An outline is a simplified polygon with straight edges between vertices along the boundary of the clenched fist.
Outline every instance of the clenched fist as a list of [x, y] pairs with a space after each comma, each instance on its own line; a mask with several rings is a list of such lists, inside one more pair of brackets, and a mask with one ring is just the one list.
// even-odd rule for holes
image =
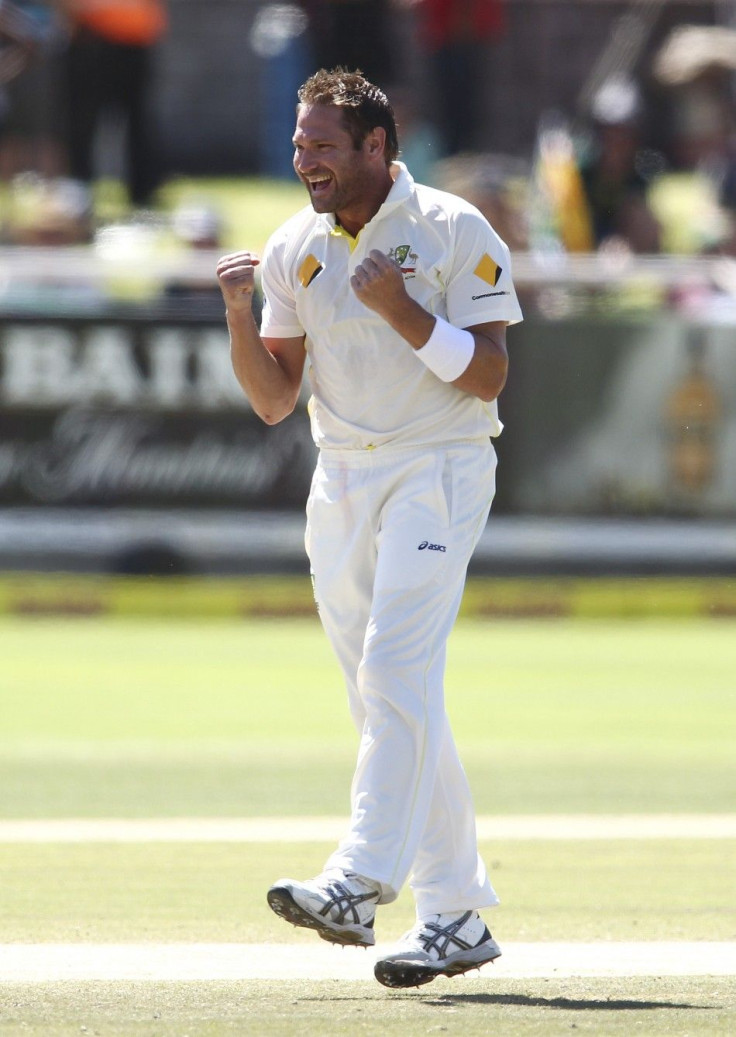
[[378, 250], [373, 249], [363, 262], [357, 266], [349, 282], [356, 295], [364, 305], [384, 316], [390, 313], [397, 305], [402, 306], [407, 296], [401, 270], [397, 263]]
[[223, 256], [218, 262], [216, 270], [219, 284], [228, 311], [247, 311], [251, 309], [255, 282], [254, 269], [261, 262], [257, 256], [247, 251], [241, 251]]

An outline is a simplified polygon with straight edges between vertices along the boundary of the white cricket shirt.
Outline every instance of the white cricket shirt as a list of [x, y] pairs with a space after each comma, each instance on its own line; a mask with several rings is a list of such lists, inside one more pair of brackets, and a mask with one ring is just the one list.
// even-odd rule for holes
[[400, 264], [408, 294], [430, 312], [461, 328], [489, 321], [518, 322], [523, 318], [511, 279], [509, 250], [476, 208], [452, 194], [415, 184], [403, 163], [393, 164], [394, 185], [383, 205], [354, 241], [336, 226], [334, 214], [318, 214], [308, 205], [273, 234], [265, 249], [262, 266], [263, 306], [261, 333], [263, 337], [306, 337], [312, 433], [318, 448], [365, 450], [389, 445], [410, 446], [497, 436], [501, 430], [496, 403], [486, 403], [441, 380], [428, 369], [406, 341], [354, 295], [349, 280], [356, 266], [375, 248]]

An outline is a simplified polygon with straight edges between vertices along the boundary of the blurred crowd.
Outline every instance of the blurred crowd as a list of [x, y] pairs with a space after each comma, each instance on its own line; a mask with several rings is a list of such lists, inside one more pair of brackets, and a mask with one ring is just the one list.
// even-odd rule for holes
[[[636, 256], [700, 255], [723, 258], [704, 283], [696, 278], [668, 288], [668, 302], [695, 316], [704, 305], [735, 309], [736, 280], [730, 260], [736, 259], [736, 28], [678, 25], [645, 62], [619, 62], [585, 92], [585, 101], [569, 112], [540, 108], [538, 130], [525, 155], [507, 155], [479, 146], [479, 129], [487, 118], [485, 73], [507, 28], [509, 0], [301, 0], [291, 4], [268, 5], [271, 35], [290, 15], [295, 34], [304, 31], [310, 66], [354, 66], [386, 88], [396, 107], [403, 157], [416, 179], [463, 194], [483, 211], [515, 252], [524, 252], [550, 263], [575, 254], [598, 255], [619, 263]], [[3, 203], [0, 244], [33, 246], [78, 245], [157, 236], [184, 249], [219, 248], [225, 235], [224, 214], [205, 201], [166, 212], [159, 193], [164, 179], [152, 98], [156, 55], [167, 34], [171, 11], [165, 0], [0, 0], [0, 188]], [[431, 96], [420, 98], [398, 56], [391, 32], [398, 11], [411, 33], [411, 53], [422, 65]], [[535, 296], [534, 303], [549, 315], [608, 297], [589, 289]], [[118, 182], [120, 203], [112, 216], [100, 206], [99, 182], [110, 176]], [[171, 300], [208, 299], [207, 283], [166, 285]], [[653, 295], [640, 291], [630, 304], [651, 305]], [[111, 236], [111, 223], [117, 222], [118, 237]]]

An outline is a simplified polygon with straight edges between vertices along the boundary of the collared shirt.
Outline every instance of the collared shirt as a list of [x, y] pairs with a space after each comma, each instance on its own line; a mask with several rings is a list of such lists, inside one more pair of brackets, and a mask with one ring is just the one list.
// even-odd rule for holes
[[308, 205], [283, 225], [269, 240], [263, 257], [262, 280], [264, 299], [261, 333], [264, 337], [305, 337], [311, 390], [310, 412], [313, 436], [318, 447], [364, 450], [387, 446], [412, 446], [497, 436], [501, 430], [496, 403], [486, 403], [439, 379], [423, 363], [406, 341], [355, 295], [348, 280], [372, 249], [378, 249], [400, 265], [408, 294], [430, 312], [461, 328], [492, 321], [518, 322], [523, 318], [511, 279], [509, 250], [477, 209], [457, 196], [416, 184], [402, 163], [393, 166], [394, 184], [381, 208], [354, 240], [335, 224], [334, 214], [318, 214]]

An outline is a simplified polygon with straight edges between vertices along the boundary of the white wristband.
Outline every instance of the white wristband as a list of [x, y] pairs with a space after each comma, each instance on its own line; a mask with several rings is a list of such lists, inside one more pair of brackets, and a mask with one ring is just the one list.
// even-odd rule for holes
[[429, 340], [416, 353], [420, 360], [442, 381], [451, 382], [458, 378], [469, 366], [475, 351], [475, 341], [471, 332], [457, 328], [437, 316], [436, 322]]

